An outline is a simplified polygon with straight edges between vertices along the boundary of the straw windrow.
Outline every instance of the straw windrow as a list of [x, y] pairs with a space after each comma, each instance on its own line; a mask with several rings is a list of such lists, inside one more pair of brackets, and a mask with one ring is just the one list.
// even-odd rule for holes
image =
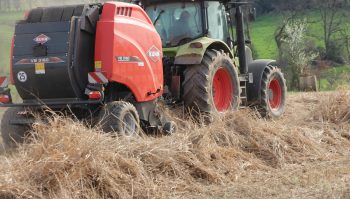
[[[210, 125], [201, 125], [181, 119], [180, 114], [173, 116], [180, 125], [180, 131], [175, 135], [167, 137], [145, 136], [129, 139], [103, 134], [96, 129], [90, 129], [81, 124], [66, 118], [59, 117], [51, 118], [48, 125], [40, 124], [34, 126], [34, 138], [29, 142], [10, 154], [6, 154], [1, 158], [0, 167], [0, 198], [164, 198], [205, 196], [206, 197], [224, 197], [224, 187], [228, 190], [244, 175], [248, 176], [252, 173], [276, 173], [292, 165], [300, 165], [317, 161], [324, 161], [346, 155], [350, 146], [350, 142], [345, 136], [348, 120], [344, 109], [350, 107], [349, 96], [333, 94], [323, 97], [310, 111], [311, 116], [306, 114], [305, 118], [292, 118], [299, 116], [292, 111], [286, 116], [292, 121], [304, 121], [309, 120], [309, 125], [298, 122], [286, 124], [287, 119], [279, 121], [267, 121], [256, 116], [255, 112], [246, 110], [230, 113], [217, 119]], [[333, 130], [341, 124], [343, 129]], [[320, 108], [328, 106], [330, 110]]]

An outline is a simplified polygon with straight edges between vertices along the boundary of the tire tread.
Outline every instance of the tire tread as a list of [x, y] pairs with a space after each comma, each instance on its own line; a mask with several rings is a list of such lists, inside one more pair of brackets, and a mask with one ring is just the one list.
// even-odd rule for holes
[[[284, 76], [280, 69], [277, 66], [269, 65], [265, 68], [261, 82], [261, 88], [262, 88], [260, 93], [261, 97], [261, 102], [258, 109], [260, 113], [263, 117], [272, 118], [277, 118], [281, 116], [284, 112], [285, 108], [285, 98], [287, 89], [286, 85], [286, 81]], [[276, 74], [281, 77], [281, 82], [283, 86], [282, 91], [282, 104], [280, 109], [276, 112], [271, 110], [269, 106], [268, 94], [267, 87], [268, 89], [268, 84], [273, 74]]]
[[[210, 72], [215, 70], [215, 64], [220, 60], [228, 61], [234, 66], [229, 56], [226, 54], [216, 50], [208, 50], [205, 54], [202, 60], [202, 63], [198, 65], [189, 66], [185, 69], [184, 74], [184, 80], [182, 84], [183, 88], [183, 99], [186, 107], [192, 110], [196, 110], [196, 113], [203, 112], [211, 112], [215, 109], [213, 104], [211, 102], [211, 87], [210, 78], [212, 78]], [[236, 69], [237, 68], [233, 67], [234, 72], [237, 76], [233, 81], [238, 81], [238, 77]], [[236, 94], [239, 99], [239, 90]], [[239, 86], [239, 82], [237, 82], [237, 89]]]

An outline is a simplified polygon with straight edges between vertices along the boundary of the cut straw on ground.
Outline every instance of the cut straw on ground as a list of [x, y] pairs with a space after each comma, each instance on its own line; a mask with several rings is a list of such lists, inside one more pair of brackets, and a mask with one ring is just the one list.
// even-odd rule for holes
[[[300, 116], [291, 109], [284, 120], [272, 121], [259, 118], [255, 112], [246, 110], [229, 113], [216, 119], [209, 125], [201, 125], [183, 119], [180, 113], [173, 116], [180, 126], [179, 132], [172, 136], [141, 136], [131, 139], [116, 137], [101, 133], [98, 129], [91, 129], [69, 119], [60, 117], [51, 118], [48, 124], [34, 124], [34, 135], [28, 143], [21, 146], [15, 151], [2, 155], [0, 165], [0, 198], [190, 198], [227, 198], [238, 197], [255, 198], [259, 196], [270, 197], [277, 193], [278, 185], [261, 192], [252, 190], [257, 184], [268, 187], [284, 179], [286, 184], [294, 183], [286, 173], [302, 165], [323, 164], [349, 156], [349, 125], [350, 99], [348, 93], [340, 92], [340, 94], [330, 94], [310, 103], [314, 105], [308, 113]], [[264, 174], [275, 176], [276, 181], [262, 183]], [[242, 187], [249, 181], [251, 188]], [[304, 101], [303, 96], [299, 96], [298, 100]], [[343, 194], [344, 188], [339, 193]], [[236, 189], [245, 191], [237, 192]]]

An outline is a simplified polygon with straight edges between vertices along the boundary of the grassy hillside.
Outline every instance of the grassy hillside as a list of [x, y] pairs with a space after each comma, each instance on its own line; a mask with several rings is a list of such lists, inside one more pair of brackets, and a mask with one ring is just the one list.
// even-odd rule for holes
[[10, 56], [10, 52], [11, 42], [13, 34], [15, 21], [22, 18], [24, 13], [20, 12], [2, 12], [4, 13], [0, 13], [0, 74], [8, 74], [9, 68]]
[[[0, 13], [0, 75], [4, 76], [4, 75], [8, 76], [9, 75], [10, 63], [10, 53], [12, 37], [13, 37], [14, 27], [15, 22], [20, 19], [23, 18], [23, 12], [4, 12]], [[19, 97], [17, 92], [16, 92], [15, 88], [12, 88], [11, 91], [14, 102], [20, 102], [20, 97]], [[1, 109], [0, 112], [0, 116], [2, 112], [2, 110]]]
[[343, 66], [341, 67], [337, 67], [331, 68], [327, 70], [323, 71], [323, 72], [320, 76], [319, 81], [320, 89], [321, 91], [336, 90], [336, 89], [345, 85], [348, 85], [349, 87], [350, 77], [350, 66]]
[[[275, 13], [271, 13], [266, 15], [258, 17], [256, 21], [251, 24], [252, 30], [251, 34], [253, 38], [251, 38], [258, 55], [258, 58], [265, 59], [269, 58], [273, 59], [277, 59], [278, 55], [278, 51], [276, 43], [274, 39], [274, 35], [277, 28], [281, 25], [283, 18], [282, 14]], [[350, 67], [348, 63], [347, 65], [339, 67], [322, 70], [317, 72], [321, 91], [332, 90], [336, 89], [342, 85], [349, 85], [350, 77]], [[306, 14], [302, 14], [298, 15], [300, 19], [306, 19], [308, 24], [307, 28], [306, 37], [310, 45], [308, 46], [315, 48], [319, 47], [324, 48], [323, 37], [323, 32], [322, 23], [320, 15], [317, 11], [310, 11]], [[344, 18], [344, 26], [350, 26], [350, 14], [342, 17], [348, 17], [349, 19]]]
[[[252, 25], [252, 40], [256, 49], [258, 53], [258, 58], [273, 58], [273, 59], [277, 58], [278, 52], [276, 44], [274, 39], [274, 35], [275, 31], [282, 22], [283, 18], [283, 15], [278, 13], [271, 13], [266, 15], [258, 17], [256, 21]], [[304, 13], [300, 13], [299, 18], [302, 19], [306, 19], [308, 24], [308, 28], [306, 33], [308, 40], [313, 43], [317, 46], [324, 47], [323, 40], [323, 32], [321, 19], [320, 14], [316, 11], [307, 11]], [[348, 19], [344, 18], [343, 21], [344, 26], [350, 26], [350, 14], [341, 17], [347, 17]]]
[[258, 54], [258, 58], [265, 59], [270, 58], [274, 59], [277, 58], [278, 53], [277, 52], [277, 47], [274, 38], [274, 33], [279, 24], [283, 21], [280, 15], [276, 14], [272, 13], [274, 14], [271, 14], [259, 17], [257, 19], [253, 24], [252, 22], [252, 36], [252, 41], [256, 49]]

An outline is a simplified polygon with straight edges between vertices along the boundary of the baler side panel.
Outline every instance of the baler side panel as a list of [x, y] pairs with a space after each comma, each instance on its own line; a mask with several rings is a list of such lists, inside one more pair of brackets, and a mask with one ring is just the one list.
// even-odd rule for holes
[[[128, 87], [133, 93], [138, 102], [143, 102], [153, 100], [162, 95], [163, 91], [163, 76], [162, 55], [161, 40], [149, 18], [139, 6], [121, 3], [105, 3], [100, 20], [97, 25], [95, 56], [95, 61], [102, 64], [102, 71], [106, 73], [109, 80], [113, 82], [118, 82]], [[129, 11], [122, 11], [122, 9], [128, 9]]]
[[[41, 99], [66, 98], [75, 98], [76, 96], [71, 83], [68, 77], [68, 64], [70, 61], [66, 54], [68, 51], [68, 45], [67, 43], [69, 34], [70, 24], [69, 22], [51, 22], [49, 23], [25, 24], [17, 24], [15, 32], [15, 44], [13, 50], [12, 69], [15, 85], [19, 93], [23, 100], [29, 100], [38, 98]], [[32, 39], [42, 34], [51, 39], [43, 45], [47, 45], [47, 56], [43, 56], [37, 57], [33, 56], [33, 48], [36, 44]], [[45, 63], [45, 72], [42, 74], [37, 74], [36, 71], [34, 61], [41, 59], [54, 58], [60, 60], [56, 63]], [[26, 73], [27, 78], [20, 82], [18, 78], [19, 73]]]
[[[80, 19], [73, 17], [73, 21], [61, 22], [33, 23], [17, 24], [15, 32], [15, 44], [13, 49], [12, 68], [13, 72], [12, 76], [17, 89], [23, 100], [48, 99], [75, 98], [84, 98], [83, 92], [87, 83], [88, 72], [93, 71], [94, 36], [80, 30]], [[34, 52], [34, 48], [40, 46], [45, 47], [46, 55], [42, 55], [36, 56]], [[40, 45], [34, 40], [42, 36], [48, 40]], [[19, 81], [18, 76], [21, 73], [25, 73], [27, 77], [27, 81]], [[36, 67], [36, 62], [44, 66], [38, 71]]]

